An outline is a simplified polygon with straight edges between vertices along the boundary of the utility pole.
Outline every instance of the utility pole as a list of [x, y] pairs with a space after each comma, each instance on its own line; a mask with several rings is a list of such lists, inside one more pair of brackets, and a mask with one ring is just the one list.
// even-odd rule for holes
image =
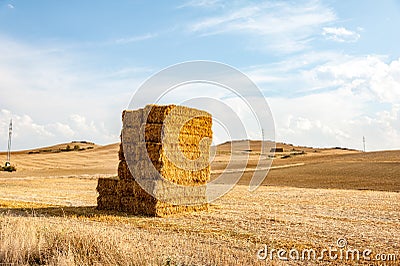
[[9, 129], [9, 134], [8, 143], [7, 156], [7, 160], [5, 166], [9, 166], [11, 165], [10, 162], [11, 150], [11, 146], [12, 130], [12, 119], [10, 120]]
[[364, 135], [363, 138], [363, 151], [366, 152], [366, 140]]
[[264, 155], [265, 153], [265, 141], [264, 136], [265, 138], [264, 133], [264, 128], [262, 128], [262, 135], [261, 150], [261, 155]]
[[262, 127], [262, 133], [261, 131], [262, 135], [262, 141], [266, 140], [264, 138], [264, 129]]

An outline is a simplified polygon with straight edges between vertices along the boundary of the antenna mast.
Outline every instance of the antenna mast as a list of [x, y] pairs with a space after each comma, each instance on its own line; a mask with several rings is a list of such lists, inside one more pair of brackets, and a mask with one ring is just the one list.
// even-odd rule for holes
[[262, 135], [261, 150], [262, 148], [261, 152], [261, 155], [265, 154], [265, 141], [264, 128], [262, 128]]
[[11, 150], [11, 146], [12, 130], [12, 119], [10, 120], [9, 129], [9, 137], [8, 142], [7, 157], [6, 166], [9, 165], [10, 165], [10, 160]]
[[264, 129], [262, 127], [262, 141], [266, 140], [264, 138]]
[[366, 140], [364, 135], [363, 138], [363, 151], [366, 152]]

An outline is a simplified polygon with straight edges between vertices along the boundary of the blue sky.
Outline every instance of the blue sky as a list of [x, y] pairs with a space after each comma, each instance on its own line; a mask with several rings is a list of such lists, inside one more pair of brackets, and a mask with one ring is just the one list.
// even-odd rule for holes
[[[191, 60], [211, 60], [231, 65], [246, 74], [258, 85], [269, 104], [275, 120], [276, 140], [297, 144], [322, 147], [339, 146], [362, 149], [362, 135], [366, 136], [368, 150], [400, 149], [400, 36], [400, 1], [384, 1], [225, 1], [211, 0], [189, 1], [161, 1], [154, 3], [147, 1], [34, 1], [0, 0], [0, 150], [5, 150], [7, 143], [7, 129], [9, 118], [13, 118], [15, 126], [14, 149], [22, 149], [75, 140], [88, 140], [103, 144], [117, 142], [119, 137], [121, 111], [127, 107], [134, 92], [147, 78], [169, 65]], [[249, 137], [257, 138], [256, 128], [249, 128]], [[224, 141], [224, 135], [216, 136], [216, 142]]]

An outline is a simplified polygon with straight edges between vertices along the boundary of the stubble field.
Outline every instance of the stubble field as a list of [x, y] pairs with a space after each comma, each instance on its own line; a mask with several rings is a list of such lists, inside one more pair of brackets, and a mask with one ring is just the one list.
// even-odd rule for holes
[[[163, 218], [139, 217], [95, 210], [97, 177], [116, 175], [118, 144], [94, 147], [86, 150], [54, 153], [48, 151], [34, 153], [20, 152], [11, 156], [19, 171], [12, 173], [0, 173], [0, 263], [86, 265], [97, 264], [112, 265], [275, 265], [356, 264], [361, 263], [382, 265], [382, 261], [331, 259], [326, 255], [320, 260], [279, 260], [275, 251], [273, 259], [259, 260], [256, 253], [266, 245], [269, 249], [299, 250], [312, 249], [318, 252], [324, 249], [337, 248], [337, 239], [345, 239], [348, 245], [343, 250], [372, 250], [371, 259], [379, 254], [388, 255], [395, 254], [399, 260], [400, 236], [400, 151], [365, 153], [340, 149], [317, 149], [284, 145], [285, 153], [276, 155], [272, 169], [261, 187], [254, 192], [249, 192], [247, 185], [255, 168], [255, 159], [259, 153], [255, 144], [250, 153], [248, 167], [238, 185], [226, 195], [214, 202], [208, 212], [189, 213]], [[224, 167], [230, 156], [229, 143], [219, 147], [212, 165], [215, 177]], [[384, 262], [388, 265], [397, 265], [398, 261]], [[291, 155], [282, 160], [281, 155]], [[244, 154], [239, 149], [233, 152]]]

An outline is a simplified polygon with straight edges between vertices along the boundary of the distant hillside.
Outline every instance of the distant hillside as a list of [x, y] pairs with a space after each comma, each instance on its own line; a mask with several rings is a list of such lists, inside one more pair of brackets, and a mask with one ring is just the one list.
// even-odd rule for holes
[[[97, 148], [102, 146], [96, 144], [92, 142], [84, 141], [72, 141], [68, 143], [66, 143], [56, 144], [51, 146], [41, 147], [25, 150], [16, 151], [12, 151], [12, 154], [25, 154], [25, 153], [29, 154], [50, 153], [68, 152], [71, 151], [80, 151]], [[4, 152], [0, 152], [0, 156], [2, 154], [6, 154], [6, 152], [2, 151]]]
[[[218, 150], [222, 152], [227, 151], [231, 151], [232, 147], [234, 147], [236, 151], [244, 151], [261, 152], [261, 140], [235, 140], [233, 141], [228, 141], [224, 143], [220, 144], [216, 146]], [[356, 151], [352, 149], [338, 147], [326, 148], [316, 148], [304, 146], [298, 146], [291, 144], [278, 142], [275, 144], [277, 148], [282, 148], [284, 152], [303, 151], [308, 153], [315, 152], [333, 150]], [[271, 147], [273, 143], [267, 140], [265, 145]], [[271, 150], [266, 150], [267, 153]]]
[[73, 142], [60, 144], [42, 148], [38, 148], [26, 151], [28, 154], [49, 153], [67, 152], [74, 151], [82, 151], [95, 148], [99, 146], [92, 142], [82, 141], [71, 141]]
[[[42, 147], [26, 150], [11, 152], [14, 154], [26, 153], [30, 154], [49, 153], [54, 153], [74, 151], [81, 151], [93, 149], [101, 149], [102, 147], [106, 148], [111, 146], [115, 147], [119, 145], [119, 143], [115, 143], [106, 145], [99, 145], [92, 142], [86, 141], [70, 141], [72, 142], [52, 145], [53, 146]], [[230, 152], [233, 146], [236, 152], [240, 151], [257, 152], [261, 152], [261, 140], [235, 140], [233, 141], [229, 141], [215, 146], [219, 152]], [[338, 147], [326, 148], [316, 148], [304, 146], [297, 146], [292, 144], [276, 142], [276, 148], [282, 148], [284, 152], [292, 152], [296, 151], [300, 152], [303, 151], [308, 153], [315, 152], [331, 150], [356, 151], [351, 149]], [[270, 147], [272, 143], [267, 140], [266, 145]], [[6, 152], [0, 152], [0, 154], [6, 154]], [[267, 153], [271, 150], [266, 150]]]
[[[261, 141], [250, 141], [250, 147], [247, 147], [247, 141], [235, 141], [233, 145], [230, 141], [216, 146], [217, 152], [211, 164], [212, 179], [220, 174], [229, 164], [231, 169], [243, 170], [241, 164], [243, 160], [247, 160], [247, 167], [239, 183], [247, 186], [260, 160], [271, 160], [273, 167], [265, 180], [264, 185], [317, 188], [363, 189], [393, 191], [400, 191], [400, 151], [363, 152], [339, 148], [333, 148], [319, 149], [282, 143], [277, 143], [276, 148], [282, 148], [283, 152], [276, 152], [273, 157], [260, 156]], [[116, 176], [119, 162], [118, 156], [119, 142], [103, 146], [87, 142], [70, 142], [46, 147], [11, 153], [11, 164], [16, 166], [17, 171], [12, 173], [6, 172], [0, 172], [0, 179], [5, 178], [4, 180], [39, 177], [43, 178], [64, 177], [89, 178], [93, 179], [108, 176]], [[0, 156], [0, 164], [4, 165], [7, 154], [3, 153]], [[231, 156], [231, 147], [236, 148], [232, 152], [237, 156]]]

